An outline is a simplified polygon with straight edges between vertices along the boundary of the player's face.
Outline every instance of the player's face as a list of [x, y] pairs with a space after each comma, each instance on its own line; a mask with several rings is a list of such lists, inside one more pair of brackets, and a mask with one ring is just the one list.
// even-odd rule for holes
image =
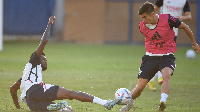
[[144, 13], [140, 15], [145, 23], [148, 24], [152, 24], [153, 22], [153, 11], [150, 15], [146, 13]]
[[42, 71], [45, 71], [47, 68], [47, 60], [45, 56], [43, 55], [41, 55], [40, 59], [41, 61]]

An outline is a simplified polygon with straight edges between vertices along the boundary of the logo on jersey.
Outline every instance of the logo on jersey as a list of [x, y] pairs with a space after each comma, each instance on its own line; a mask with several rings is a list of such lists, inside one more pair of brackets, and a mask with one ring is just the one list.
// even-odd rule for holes
[[139, 69], [139, 74], [137, 75], [141, 75], [142, 72], [140, 68]]
[[172, 6], [170, 5], [166, 5], [166, 8], [171, 12], [179, 12], [181, 9], [181, 7]]
[[174, 65], [171, 65], [172, 68], [175, 69]]
[[155, 35], [154, 33], [151, 39], [154, 40], [160, 40], [162, 38], [158, 32], [156, 30]]
[[176, 18], [173, 16], [171, 16], [170, 19], [171, 20], [175, 22], [176, 22]]
[[161, 37], [160, 34], [156, 31], [153, 35], [151, 39], [152, 39], [151, 43], [149, 44], [153, 44], [157, 47], [163, 47], [163, 44], [165, 44], [164, 40], [163, 42], [156, 42], [156, 40], [161, 40], [162, 39], [162, 35]]
[[31, 79], [31, 75], [35, 75], [35, 81], [36, 83], [38, 78], [37, 71], [37, 65], [35, 68], [31, 68], [31, 70], [29, 74], [29, 77], [26, 79], [32, 82], [33, 84], [33, 79]]

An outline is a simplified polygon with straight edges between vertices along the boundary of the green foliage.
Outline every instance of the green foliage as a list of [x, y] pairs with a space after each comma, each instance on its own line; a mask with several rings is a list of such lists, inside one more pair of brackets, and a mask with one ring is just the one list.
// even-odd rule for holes
[[[45, 52], [48, 62], [48, 67], [47, 71], [43, 72], [43, 81], [48, 84], [48, 83], [61, 86], [71, 90], [85, 92], [104, 99], [114, 99], [114, 94], [117, 89], [123, 87], [132, 90], [137, 83], [137, 79], [138, 69], [140, 66], [141, 57], [145, 54], [145, 50], [144, 45], [97, 45], [79, 44], [57, 43], [49, 42], [45, 48], [44, 52]], [[185, 58], [185, 51], [192, 47], [178, 47], [178, 51], [175, 55], [176, 59], [176, 68], [174, 74], [171, 79], [171, 90], [168, 98], [166, 111], [200, 111], [200, 87], [199, 83], [200, 81], [199, 72], [200, 56], [198, 53], [195, 59], [191, 60]], [[16, 109], [12, 101], [9, 91], [9, 87], [20, 78], [21, 78], [24, 67], [29, 60], [31, 53], [35, 51], [40, 41], [34, 41], [30, 42], [26, 41], [4, 41], [4, 50], [0, 54], [0, 111], [29, 111], [28, 107], [24, 104], [20, 102], [20, 104], [23, 109]], [[151, 91], [145, 88], [141, 96], [136, 100], [134, 108], [130, 111], [157, 111], [160, 99], [160, 85], [156, 84], [157, 91]], [[65, 100], [71, 105], [75, 111], [106, 111], [103, 106], [90, 103], [85, 103], [75, 100]], [[113, 108], [112, 111], [118, 111], [123, 105], [118, 105]], [[22, 93], [18, 90], [18, 96]]]

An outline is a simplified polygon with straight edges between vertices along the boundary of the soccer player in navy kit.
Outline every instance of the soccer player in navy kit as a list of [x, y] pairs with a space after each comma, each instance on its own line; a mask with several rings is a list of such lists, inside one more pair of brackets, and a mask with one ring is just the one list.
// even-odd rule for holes
[[17, 94], [17, 90], [20, 89], [22, 93], [19, 99], [22, 102], [26, 103], [30, 110], [35, 111], [41, 111], [56, 110], [60, 110], [66, 107], [67, 106], [67, 102], [66, 101], [62, 101], [58, 103], [55, 103], [52, 101], [57, 100], [70, 99], [74, 99], [78, 100], [82, 102], [89, 102], [99, 104], [104, 106], [105, 108], [110, 110], [114, 105], [118, 103], [122, 99], [112, 100], [103, 100], [99, 98], [80, 91], [73, 91], [60, 87], [56, 85], [47, 84], [43, 83], [42, 78], [42, 71], [45, 71], [47, 68], [47, 61], [45, 55], [43, 51], [45, 46], [47, 43], [49, 38], [51, 25], [52, 25], [55, 19], [55, 16], [51, 16], [48, 23], [47, 27], [42, 37], [39, 45], [35, 52], [31, 55], [29, 62], [27, 63], [23, 72], [23, 76], [16, 82], [10, 87], [10, 92], [14, 103], [17, 109], [18, 108], [19, 110], [20, 106], [18, 100]]
[[196, 52], [200, 53], [200, 47], [196, 42], [192, 32], [190, 28], [186, 24], [182, 22], [178, 19], [168, 14], [161, 14], [157, 15], [155, 12], [154, 6], [152, 3], [146, 2], [140, 7], [139, 12], [139, 14], [143, 20], [139, 25], [140, 31], [145, 37], [145, 43], [146, 53], [147, 54], [142, 57], [142, 61], [140, 69], [138, 76], [138, 83], [135, 87], [132, 94], [132, 99], [130, 103], [122, 107], [120, 111], [129, 111], [134, 105], [134, 103], [135, 99], [139, 97], [149, 80], [154, 76], [156, 72], [161, 71], [161, 72], [163, 76], [163, 83], [161, 87], [161, 95], [160, 104], [158, 108], [159, 111], [163, 111], [166, 107], [166, 101], [170, 91], [170, 81], [171, 75], [172, 75], [175, 68], [175, 61], [174, 52], [176, 52], [177, 51], [176, 44], [174, 40], [175, 32], [174, 34], [173, 27], [175, 27], [181, 29], [183, 29], [191, 40], [192, 44], [193, 44], [193, 48]]

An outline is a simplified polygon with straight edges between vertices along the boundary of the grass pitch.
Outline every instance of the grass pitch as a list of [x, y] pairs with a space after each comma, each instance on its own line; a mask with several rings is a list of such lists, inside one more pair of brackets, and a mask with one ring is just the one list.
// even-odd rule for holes
[[[138, 69], [140, 66], [141, 57], [145, 54], [145, 50], [144, 45], [99, 45], [77, 44], [57, 43], [49, 42], [45, 48], [44, 52], [45, 52], [48, 62], [48, 67], [47, 71], [43, 72], [43, 82], [60, 86], [72, 90], [85, 92], [104, 99], [114, 99], [114, 94], [117, 89], [122, 87], [131, 90], [137, 83], [137, 79]], [[171, 79], [171, 90], [168, 98], [166, 111], [200, 111], [200, 74], [199, 70], [200, 56], [198, 53], [196, 58], [191, 60], [185, 58], [186, 50], [193, 48], [191, 47], [178, 47], [178, 50], [175, 54], [177, 67], [176, 68], [174, 74]], [[12, 101], [11, 96], [9, 91], [9, 87], [20, 78], [21, 78], [24, 67], [29, 60], [31, 53], [35, 51], [40, 41], [34, 41], [30, 42], [26, 41], [4, 41], [4, 50], [0, 54], [0, 111], [29, 111], [28, 107], [24, 104], [20, 102], [20, 104], [23, 109], [16, 109]], [[151, 91], [147, 88], [145, 88], [140, 97], [136, 100], [135, 105], [130, 111], [157, 111], [160, 99], [160, 86], [158, 85], [156, 80], [155, 85], [158, 91]], [[66, 100], [75, 111], [106, 111], [103, 106], [90, 103], [84, 103], [74, 100]], [[111, 111], [119, 111], [122, 105], [117, 105]], [[18, 90], [18, 96], [22, 93]]]

